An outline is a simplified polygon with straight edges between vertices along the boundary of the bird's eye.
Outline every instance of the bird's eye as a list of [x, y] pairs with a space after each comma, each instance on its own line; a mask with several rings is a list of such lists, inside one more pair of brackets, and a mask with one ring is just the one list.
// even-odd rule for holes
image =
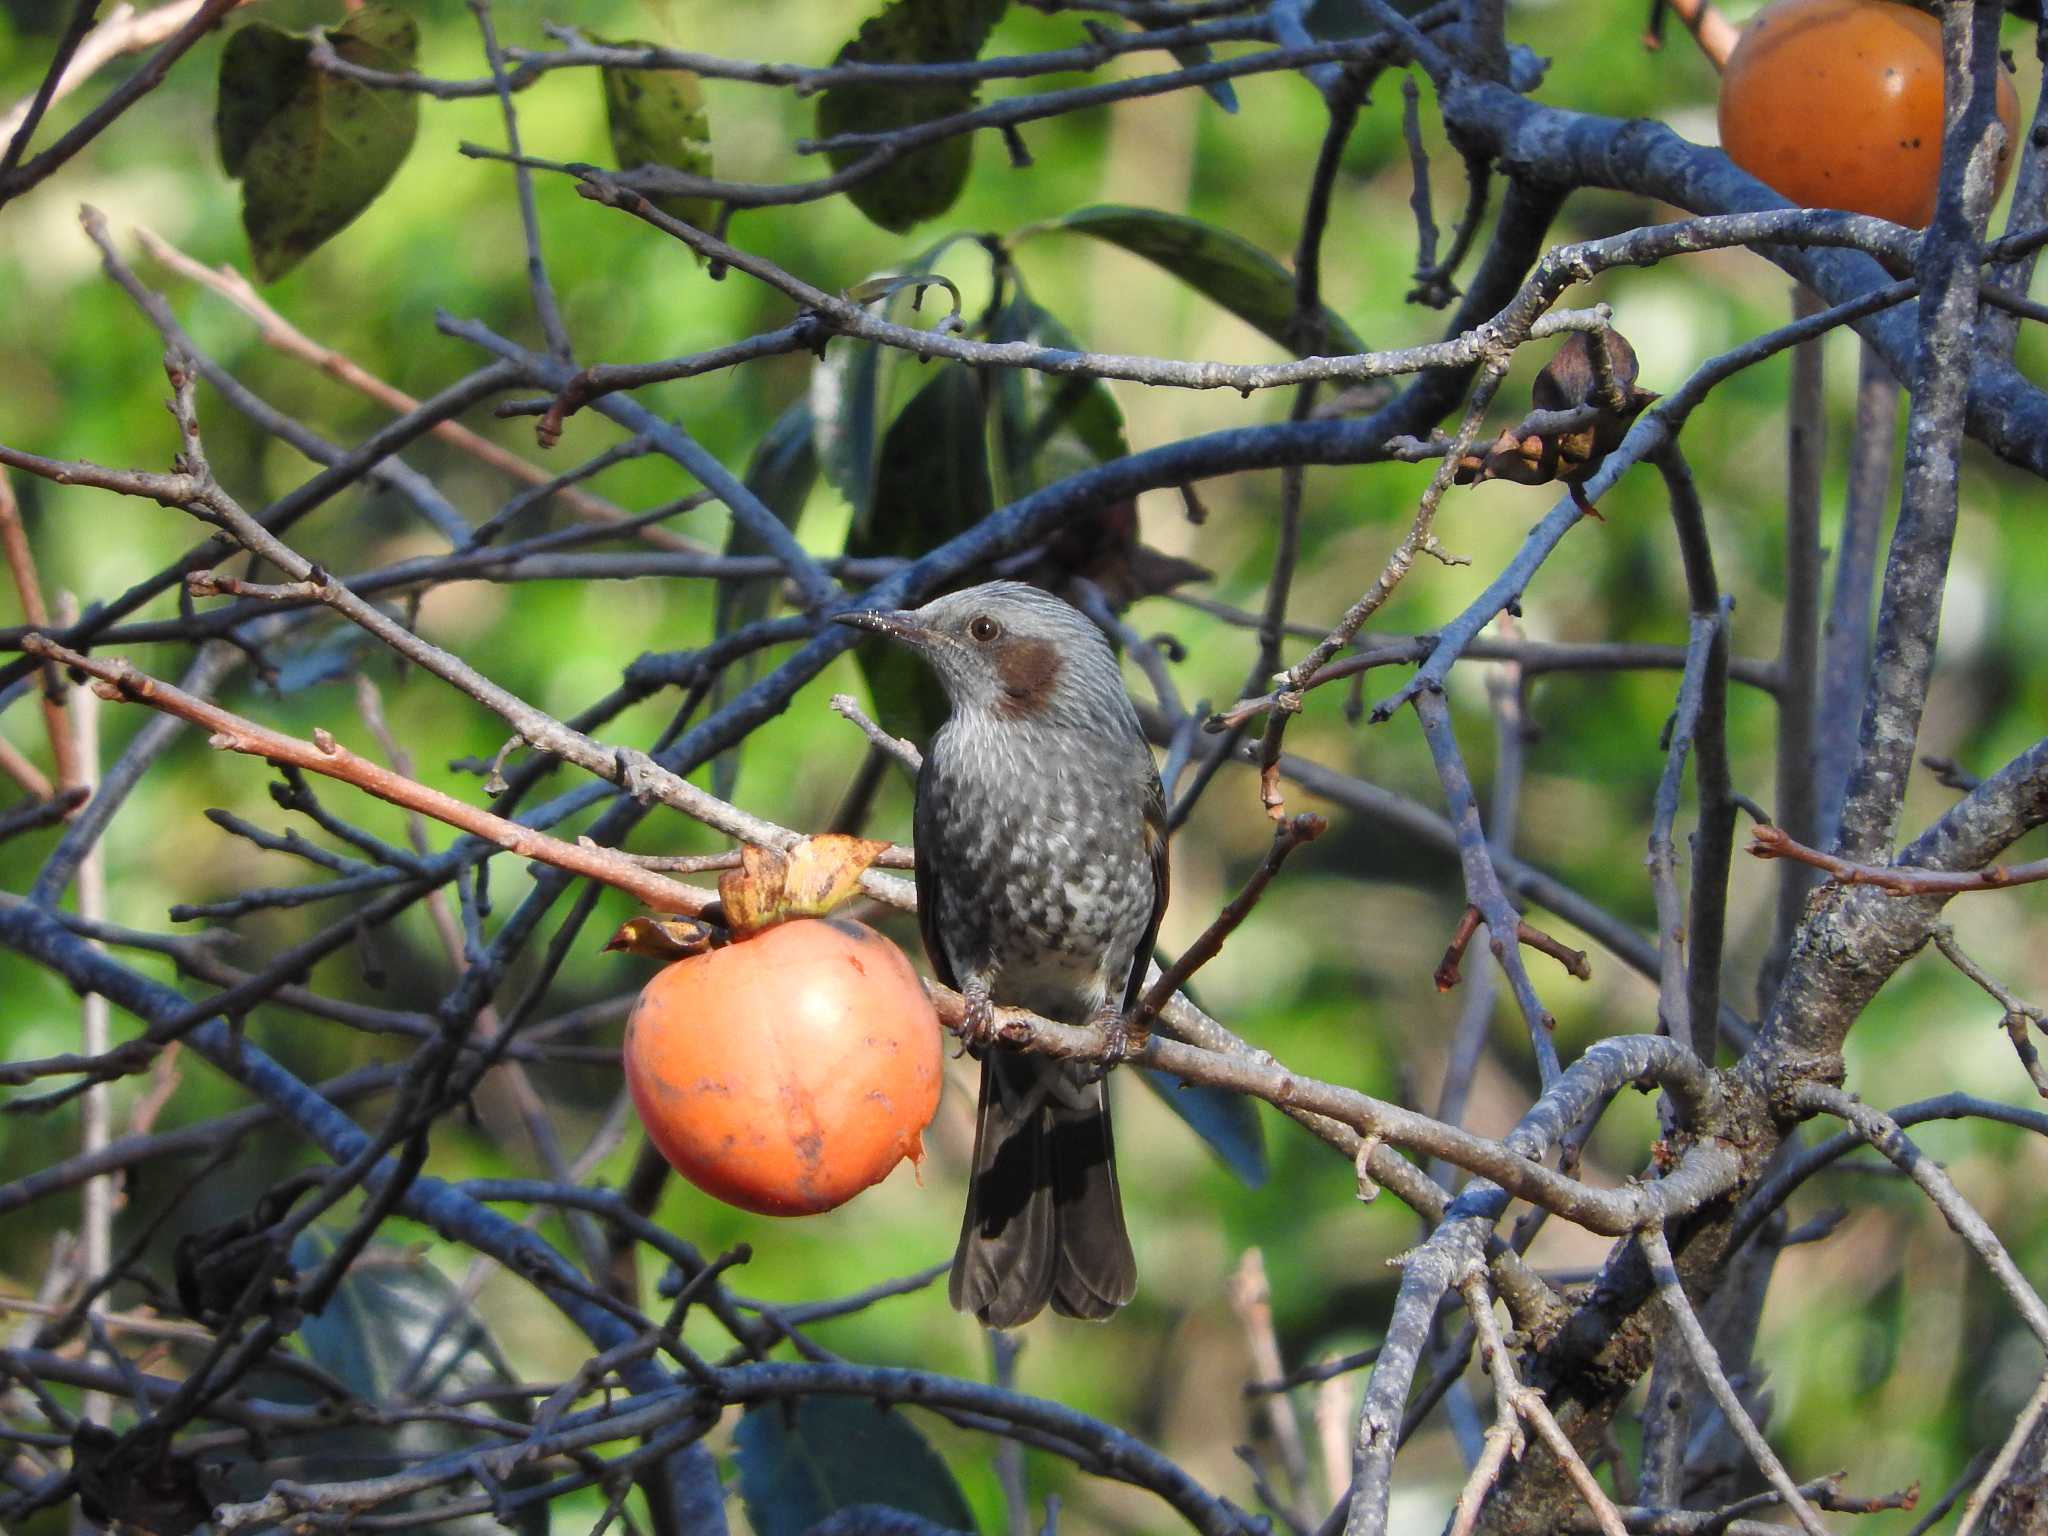
[[968, 631], [972, 639], [985, 644], [994, 641], [1002, 632], [1002, 627], [996, 620], [986, 615], [981, 615], [973, 619], [968, 626]]

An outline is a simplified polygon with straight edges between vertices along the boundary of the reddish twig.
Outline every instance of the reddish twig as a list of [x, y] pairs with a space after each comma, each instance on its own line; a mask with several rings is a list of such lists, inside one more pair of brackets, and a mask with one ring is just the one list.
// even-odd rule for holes
[[[1587, 953], [1570, 947], [1524, 919], [1517, 919], [1516, 938], [1519, 943], [1552, 957], [1576, 980], [1590, 980], [1592, 974]], [[1482, 923], [1482, 915], [1476, 906], [1468, 905], [1462, 914], [1433, 978], [1439, 992], [1447, 992], [1459, 985], [1463, 957], [1473, 936]]]
[[1902, 866], [1875, 866], [1824, 853], [1802, 844], [1774, 826], [1754, 827], [1749, 852], [1760, 859], [1790, 859], [1820, 869], [1842, 884], [1867, 885], [1901, 896], [1954, 895], [2009, 887], [2048, 880], [2048, 859], [2013, 865], [1990, 865], [1975, 871], [1944, 871]]
[[[57, 788], [37, 766], [4, 738], [0, 738], [0, 773], [11, 779], [35, 800], [47, 806], [53, 802], [58, 793]], [[81, 798], [72, 805], [84, 803]], [[57, 812], [59, 818], [67, 812]]]
[[[47, 627], [50, 617], [9, 475], [0, 472], [0, 546], [19, 598], [23, 617], [30, 626]], [[65, 706], [61, 678], [50, 668], [41, 699], [42, 712], [56, 770], [56, 788], [69, 790], [85, 782], [72, 727]], [[7, 771], [26, 787], [31, 787], [11, 765]], [[47, 799], [53, 791], [46, 784], [40, 793]]]
[[[1701, 52], [1718, 72], [1724, 68], [1740, 35], [1740, 29], [1710, 0], [1665, 0], [1671, 13], [1675, 14], [1692, 34]], [[1644, 45], [1654, 51], [1662, 46], [1660, 18], [1653, 10], [1651, 23], [1645, 34]]]
[[[158, 263], [222, 296], [256, 323], [260, 340], [277, 351], [308, 364], [400, 416], [418, 409], [419, 400], [381, 379], [345, 355], [306, 336], [264, 300], [238, 271], [228, 266], [210, 269], [144, 226], [135, 231], [145, 249]], [[430, 433], [474, 459], [531, 486], [548, 486], [555, 476], [455, 421], [441, 421], [429, 429]], [[621, 522], [630, 515], [613, 503], [574, 487], [562, 486], [551, 494], [580, 519], [598, 523]], [[704, 544], [658, 527], [640, 527], [634, 535], [655, 548], [706, 553]]]
[[1238, 894], [1221, 911], [1199, 938], [1191, 944], [1143, 995], [1127, 1022], [1129, 1027], [1139, 1031], [1167, 1003], [1194, 972], [1216, 955], [1231, 932], [1241, 923], [1294, 849], [1321, 836], [1328, 824], [1318, 814], [1302, 813], [1289, 818], [1278, 826], [1265, 859]]
[[40, 635], [24, 637], [23, 649], [96, 678], [95, 691], [107, 699], [137, 702], [209, 729], [214, 748], [249, 754], [339, 779], [400, 807], [413, 810], [484, 839], [511, 853], [619, 888], [654, 910], [696, 915], [716, 901], [716, 893], [667, 879], [603, 848], [565, 842], [507, 820], [361, 758], [340, 745], [323, 729], [309, 742], [272, 731], [142, 673], [125, 660], [103, 660], [70, 651]]

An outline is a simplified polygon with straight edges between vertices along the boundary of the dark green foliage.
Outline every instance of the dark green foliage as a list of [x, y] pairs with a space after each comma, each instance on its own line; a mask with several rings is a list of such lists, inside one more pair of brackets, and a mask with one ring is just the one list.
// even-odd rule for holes
[[[243, 187], [243, 221], [256, 274], [264, 282], [275, 281], [355, 219], [389, 183], [411, 149], [418, 122], [418, 97], [411, 92], [378, 90], [317, 70], [307, 61], [312, 39], [256, 21], [233, 34], [222, 53], [216, 125], [223, 166]], [[419, 37], [413, 17], [384, 4], [369, 3], [326, 32], [337, 54], [351, 64], [388, 72], [409, 72], [415, 64]]]
[[877, 1504], [919, 1515], [950, 1529], [971, 1531], [975, 1523], [956, 1481], [922, 1435], [902, 1413], [857, 1398], [815, 1397], [756, 1405], [746, 1412], [735, 1434], [740, 1488], [751, 1524], [759, 1536], [797, 1536], [833, 1512], [852, 1505]]
[[[858, 35], [842, 49], [834, 62], [899, 63], [973, 59], [1008, 0], [895, 0], [863, 25]], [[899, 233], [950, 208], [964, 187], [972, 159], [972, 135], [956, 135], [907, 153], [849, 190], [849, 199], [878, 226]], [[889, 132], [972, 109], [979, 95], [972, 83], [912, 87], [884, 83], [853, 83], [830, 88], [821, 95], [817, 111], [818, 136]], [[835, 172], [867, 158], [869, 147], [833, 150], [827, 153]]]

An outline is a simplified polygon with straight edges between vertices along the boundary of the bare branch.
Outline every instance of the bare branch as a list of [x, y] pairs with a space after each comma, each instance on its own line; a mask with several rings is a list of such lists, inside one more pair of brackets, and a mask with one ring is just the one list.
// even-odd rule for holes
[[1638, 1236], [1653, 1270], [1657, 1291], [1671, 1321], [1692, 1357], [1692, 1363], [1720, 1410], [1808, 1536], [1828, 1536], [1824, 1525], [1759, 1431], [1727, 1379], [1679, 1279], [1671, 1252], [1660, 1227], [1646, 1227]]
[[1799, 843], [1777, 826], [1754, 827], [1749, 852], [1757, 858], [1794, 860], [1823, 871], [1844, 885], [1864, 885], [1902, 896], [1952, 895], [2002, 889], [2048, 879], [2048, 859], [2008, 866], [1993, 864], [1977, 870], [1949, 872], [1894, 865], [1880, 867], [1825, 853]]

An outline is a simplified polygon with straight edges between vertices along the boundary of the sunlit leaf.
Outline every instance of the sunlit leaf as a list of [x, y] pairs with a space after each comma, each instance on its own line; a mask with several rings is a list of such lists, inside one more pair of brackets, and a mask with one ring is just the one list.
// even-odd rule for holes
[[901, 1412], [860, 1399], [821, 1396], [752, 1405], [743, 1416], [734, 1435], [740, 1487], [750, 1523], [759, 1536], [798, 1536], [833, 1512], [852, 1505], [873, 1504], [905, 1511], [959, 1532], [976, 1529], [972, 1514], [954, 1477], [923, 1436]]
[[1294, 279], [1283, 265], [1239, 235], [1186, 216], [1127, 206], [1098, 205], [1078, 210], [1044, 227], [1089, 235], [1150, 260], [1275, 341], [1300, 355], [1343, 355], [1366, 351], [1365, 345], [1341, 318], [1324, 305], [1306, 336], [1293, 336]]
[[735, 934], [749, 934], [788, 918], [824, 916], [855, 893], [862, 876], [889, 844], [835, 832], [809, 837], [787, 851], [748, 843], [741, 848], [742, 867], [722, 874], [718, 883], [720, 903]]
[[[223, 165], [243, 183], [243, 220], [255, 272], [266, 283], [283, 275], [363, 212], [393, 177], [411, 149], [418, 121], [417, 94], [376, 89], [316, 70], [308, 62], [310, 39], [258, 22], [236, 31], [222, 52], [216, 127]], [[412, 71], [417, 54], [418, 28], [410, 15], [372, 0], [326, 33], [336, 53], [350, 63], [387, 72]]]
[[692, 918], [669, 915], [644, 914], [629, 919], [620, 925], [603, 947], [604, 952], [622, 952], [645, 958], [669, 962], [699, 954], [711, 947], [715, 932], [709, 924]]
[[[700, 79], [691, 71], [606, 67], [601, 72], [610, 138], [620, 170], [658, 166], [706, 178], [714, 174], [710, 129]], [[650, 198], [656, 207], [677, 220], [697, 227], [709, 227], [716, 207], [713, 200], [671, 195]], [[637, 41], [610, 43], [610, 47], [637, 48], [650, 45]]]

